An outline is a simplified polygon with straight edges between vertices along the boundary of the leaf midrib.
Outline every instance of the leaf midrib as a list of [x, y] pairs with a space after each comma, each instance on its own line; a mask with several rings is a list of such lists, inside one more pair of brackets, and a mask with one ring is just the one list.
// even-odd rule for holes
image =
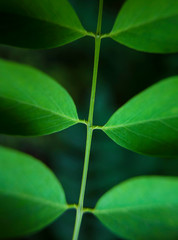
[[112, 33], [113, 29], [109, 34], [108, 33], [109, 37], [112, 37], [123, 33], [131, 30], [146, 26], [146, 25], [153, 24], [153, 23], [168, 19], [172, 17], [174, 17], [178, 16], [178, 14], [172, 14], [174, 15], [170, 15], [166, 17], [163, 17], [159, 19], [154, 19], [147, 22], [142, 23], [138, 24], [136, 24], [136, 25], [132, 27], [128, 27], [124, 29], [120, 30], [117, 31]]
[[50, 206], [54, 208], [65, 209], [67, 208], [67, 204], [62, 204], [55, 202], [50, 201], [42, 198], [36, 197], [34, 197], [30, 195], [23, 193], [12, 192], [4, 191], [0, 189], [0, 194], [5, 195], [3, 196], [8, 196], [13, 197], [19, 199], [19, 198], [22, 199], [35, 202], [41, 203], [41, 204]]
[[134, 123], [122, 124], [110, 126], [106, 126], [106, 125], [102, 127], [102, 130], [112, 129], [126, 127], [133, 126], [141, 124], [143, 124], [151, 122], [156, 122], [165, 121], [163, 120], [178, 118], [178, 116], [174, 116], [172, 117], [167, 117], [163, 118], [155, 119], [140, 121]]
[[[106, 213], [111, 212], [116, 212], [125, 211], [141, 209], [154, 208], [162, 208], [164, 207], [165, 209], [165, 205], [169, 207], [170, 207], [170, 204], [170, 203], [165, 203], [160, 204], [147, 204], [140, 206], [141, 205], [130, 206], [126, 206], [125, 208], [125, 206], [109, 209], [99, 209], [95, 208], [94, 211], [95, 212], [102, 212]], [[178, 203], [176, 202], [172, 202], [171, 205], [175, 205], [173, 206], [177, 205], [178, 207]]]
[[35, 105], [33, 104], [18, 100], [12, 98], [8, 98], [1, 95], [0, 94], [0, 98], [6, 99], [12, 101], [19, 103], [23, 105], [25, 105], [33, 107], [41, 110], [44, 111], [48, 112], [59, 117], [63, 117], [64, 118], [69, 119], [69, 120], [74, 122], [77, 123], [79, 122], [79, 119], [75, 119], [62, 114], [60, 114], [56, 112], [54, 112], [48, 109], [44, 108], [40, 106]]

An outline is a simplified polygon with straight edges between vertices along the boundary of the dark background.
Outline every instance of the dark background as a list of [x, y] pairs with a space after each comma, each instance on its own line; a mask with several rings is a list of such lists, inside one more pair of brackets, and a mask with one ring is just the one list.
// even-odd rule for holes
[[[103, 126], [115, 110], [136, 94], [152, 84], [164, 78], [178, 74], [178, 54], [163, 55], [155, 54], [148, 54], [135, 51], [125, 47], [109, 39], [103, 39], [101, 47], [101, 54], [98, 80], [94, 124]], [[77, 106], [80, 118], [87, 119], [89, 103], [93, 63], [94, 45], [93, 38], [84, 38], [65, 46], [50, 50], [44, 50], [36, 51], [0, 46], [0, 58], [9, 59], [14, 61], [31, 65], [45, 72], [54, 78], [62, 85], [66, 88], [73, 98]], [[101, 195], [115, 185], [124, 180], [134, 176], [145, 175], [178, 175], [178, 161], [171, 159], [167, 160], [144, 156], [129, 151], [120, 147], [113, 142], [103, 132], [95, 131], [93, 139], [91, 156], [85, 202], [86, 207], [94, 207], [97, 200]], [[0, 144], [11, 147], [30, 154], [45, 162], [55, 173], [60, 180], [66, 193], [68, 203], [77, 203], [79, 194], [84, 155], [86, 132], [86, 127], [81, 125], [77, 125], [61, 132], [44, 137], [32, 138], [13, 137], [0, 135]], [[65, 213], [51, 225], [35, 235], [23, 238], [27, 240], [67, 240], [71, 239], [74, 225], [75, 215], [75, 211], [72, 210]], [[91, 215], [85, 215], [81, 229], [80, 239], [91, 240], [113, 240], [118, 239], [104, 227], [96, 218]], [[95, 31], [97, 21], [98, 1], [94, 0], [70, 0], [78, 14], [85, 28], [90, 31]], [[103, 32], [109, 32], [111, 29], [118, 11], [123, 1], [110, 0], [104, 2]]]

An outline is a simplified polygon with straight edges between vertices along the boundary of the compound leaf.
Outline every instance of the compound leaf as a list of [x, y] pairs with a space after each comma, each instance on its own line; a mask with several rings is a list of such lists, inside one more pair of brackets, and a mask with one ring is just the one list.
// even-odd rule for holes
[[127, 103], [113, 114], [113, 115], [102, 129], [108, 136], [118, 144], [126, 148], [139, 153], [149, 155], [168, 157], [174, 157], [178, 156], [178, 76], [174, 76], [176, 77], [171, 77], [152, 86], [136, 96]]
[[1, 146], [0, 149], [0, 238], [5, 238], [22, 236], [36, 231], [41, 229], [50, 223], [63, 213], [67, 208], [64, 192], [60, 183], [51, 171], [44, 164], [30, 156]]
[[0, 129], [0, 133], [14, 135], [31, 136], [44, 135], [59, 131], [75, 124], [78, 122], [78, 117], [76, 108], [70, 96], [65, 89], [52, 79], [43, 73], [30, 67], [11, 62], [0, 60]]
[[131, 48], [141, 51], [157, 53], [165, 53], [178, 52], [178, 33], [177, 29], [178, 23], [178, 0], [151, 0], [147, 1], [139, 0], [127, 0], [119, 13], [113, 28], [109, 36], [114, 39], [114, 40]]
[[78, 39], [86, 35], [87, 33], [84, 29], [71, 5], [69, 4], [68, 0], [25, 0], [21, 1], [17, 0], [1, 0], [0, 3], [0, 43], [3, 44], [26, 48], [39, 49], [52, 48], [63, 45]]
[[99, 218], [99, 220], [115, 234], [129, 240], [159, 240], [157, 239], [165, 240], [169, 239], [174, 240], [178, 238], [178, 178], [174, 177], [159, 177], [154, 176], [150, 177], [138, 177], [127, 181], [121, 184], [116, 186], [100, 198], [93, 213]]

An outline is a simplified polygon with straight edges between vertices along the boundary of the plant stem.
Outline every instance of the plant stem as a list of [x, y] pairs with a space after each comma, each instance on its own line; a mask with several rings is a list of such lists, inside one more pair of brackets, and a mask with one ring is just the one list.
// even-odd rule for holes
[[96, 89], [98, 71], [99, 59], [100, 52], [101, 38], [101, 30], [102, 18], [103, 4], [103, 0], [99, 0], [99, 10], [98, 19], [97, 30], [95, 38], [95, 47], [94, 66], [93, 73], [92, 86], [90, 102], [89, 115], [88, 114], [87, 133], [85, 155], [83, 173], [81, 186], [80, 193], [79, 202], [77, 208], [75, 224], [73, 236], [73, 240], [77, 240], [78, 238], [81, 224], [83, 215], [85, 211], [84, 210], [83, 206], [84, 202], [85, 192], [86, 187], [88, 170], [90, 154], [91, 146], [93, 131], [93, 118], [95, 101]]
[[95, 103], [96, 87], [97, 82], [98, 68], [99, 60], [100, 48], [101, 40], [100, 35], [96, 35], [95, 40], [95, 52], [94, 67], [93, 72], [92, 89], [91, 94], [90, 105], [88, 121], [88, 124], [91, 128], [93, 125], [93, 121], [94, 107]]
[[92, 137], [92, 130], [88, 125], [87, 128], [87, 135], [86, 146], [85, 155], [84, 166], [82, 180], [81, 188], [80, 193], [79, 202], [77, 208], [75, 224], [73, 236], [73, 240], [77, 240], [78, 238], [81, 224], [83, 215], [83, 205], [85, 192], [87, 177], [89, 161], [90, 152]]

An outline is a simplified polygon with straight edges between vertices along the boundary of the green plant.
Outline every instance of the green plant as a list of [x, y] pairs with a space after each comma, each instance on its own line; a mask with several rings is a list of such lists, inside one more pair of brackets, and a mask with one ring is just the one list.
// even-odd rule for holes
[[60, 46], [85, 36], [89, 36], [95, 38], [95, 52], [93, 78], [89, 114], [87, 121], [79, 119], [75, 105], [67, 92], [62, 87], [49, 77], [33, 68], [6, 61], [0, 59], [0, 133], [12, 135], [31, 136], [41, 136], [60, 131], [78, 123], [85, 124], [87, 128], [87, 137], [83, 175], [79, 200], [79, 204], [67, 205], [64, 192], [60, 184], [51, 171], [36, 159], [16, 151], [0, 147], [0, 238], [16, 237], [30, 233], [40, 229], [55, 219], [68, 209], [76, 209], [76, 218], [73, 239], [78, 239], [81, 222], [84, 213], [92, 213], [114, 233], [127, 239], [178, 239], [178, 203], [177, 199], [178, 193], [178, 181], [176, 177], [145, 176], [132, 179], [115, 187], [105, 194], [98, 202], [95, 209], [84, 208], [84, 199], [93, 131], [102, 130], [113, 140], [120, 145], [138, 153], [155, 156], [172, 157], [177, 157], [178, 153], [178, 108], [177, 104], [178, 98], [178, 76], [171, 77], [156, 84], [135, 97], [118, 110], [104, 126], [93, 126], [93, 117], [101, 40], [108, 37], [139, 51], [158, 53], [172, 53], [178, 51], [178, 35], [177, 31], [178, 17], [178, 0], [152, 0], [148, 1], [138, 0], [127, 0], [119, 14], [112, 30], [109, 34], [101, 34], [103, 0], [100, 0], [98, 22], [96, 33], [89, 33], [82, 26], [76, 14], [67, 0], [34, 0], [13, 1], [5, 0], [0, 0], [1, 32], [0, 43], [14, 46], [37, 49], [42, 48], [51, 48]]

